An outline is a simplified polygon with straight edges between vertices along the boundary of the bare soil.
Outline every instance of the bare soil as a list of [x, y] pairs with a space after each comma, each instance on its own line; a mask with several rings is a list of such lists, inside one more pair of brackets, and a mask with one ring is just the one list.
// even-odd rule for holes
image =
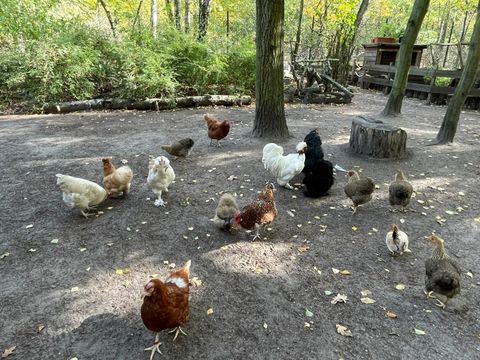
[[[479, 245], [480, 209], [480, 113], [471, 110], [462, 113], [455, 145], [427, 146], [441, 124], [446, 107], [428, 106], [415, 99], [404, 100], [403, 116], [390, 120], [407, 131], [410, 158], [402, 160], [378, 160], [354, 156], [346, 152], [352, 118], [357, 115], [378, 116], [387, 99], [381, 94], [357, 90], [352, 104], [343, 106], [299, 105], [285, 106], [291, 138], [282, 144], [289, 153], [311, 128], [318, 127], [329, 159], [345, 168], [357, 168], [379, 184], [372, 201], [352, 215], [349, 199], [343, 194], [344, 174], [339, 172], [329, 196], [318, 199], [306, 199], [301, 192], [278, 188], [275, 194], [279, 216], [264, 234], [265, 240], [252, 242], [248, 233], [224, 234], [210, 223], [221, 191], [236, 193], [241, 206], [250, 201], [271, 177], [261, 164], [262, 148], [267, 141], [250, 137], [255, 108], [210, 108], [160, 112], [131, 111], [35, 116], [0, 116], [0, 149], [2, 154], [0, 255], [10, 253], [0, 259], [0, 351], [16, 346], [10, 359], [149, 359], [143, 349], [152, 344], [155, 336], [144, 327], [139, 314], [143, 287], [152, 274], [164, 278], [172, 262], [178, 266], [192, 259], [192, 274], [204, 282], [191, 291], [191, 317], [184, 329], [188, 334], [172, 342], [172, 334], [161, 333], [163, 359], [480, 359], [479, 297], [480, 293]], [[102, 182], [102, 157], [113, 156], [116, 165], [125, 158], [135, 173], [132, 191], [126, 198], [108, 199], [99, 209], [98, 216], [88, 219], [65, 207], [54, 181], [57, 172]], [[445, 239], [447, 251], [464, 269], [462, 291], [444, 311], [423, 296], [424, 260], [430, 256], [433, 247], [423, 238], [434, 230]], [[177, 179], [166, 196], [166, 208], [156, 208], [146, 181], [148, 156], [165, 155], [159, 145], [188, 136], [196, 141], [190, 158], [171, 160]], [[417, 192], [411, 206], [417, 212], [391, 213], [387, 198], [388, 186], [397, 167], [403, 168]], [[390, 224], [396, 222], [410, 237], [412, 253], [399, 258], [389, 256], [384, 238]], [[233, 121], [231, 133], [220, 148], [210, 147], [203, 115], [207, 113]], [[353, 336], [348, 338], [337, 333], [336, 323], [349, 327]], [[374, 305], [360, 302], [363, 290], [370, 290]], [[337, 293], [348, 295], [347, 303], [330, 304]], [[331, 268], [350, 271], [350, 275], [335, 274]], [[386, 317], [387, 311], [397, 314], [396, 320]], [[405, 284], [405, 290], [396, 290], [396, 284]], [[424, 330], [425, 335], [416, 335], [414, 329]]]

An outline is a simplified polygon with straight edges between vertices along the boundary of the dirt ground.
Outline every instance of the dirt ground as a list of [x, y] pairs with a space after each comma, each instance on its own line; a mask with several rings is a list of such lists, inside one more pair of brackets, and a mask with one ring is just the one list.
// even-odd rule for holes
[[[455, 145], [437, 147], [425, 146], [435, 137], [446, 107], [425, 105], [416, 99], [405, 99], [402, 116], [393, 121], [407, 131], [411, 158], [398, 161], [375, 160], [353, 156], [345, 151], [352, 118], [357, 115], [378, 116], [387, 99], [381, 94], [357, 90], [352, 104], [344, 106], [286, 105], [286, 112], [291, 138], [282, 144], [288, 153], [313, 127], [318, 127], [329, 159], [345, 168], [359, 168], [379, 184], [372, 201], [353, 215], [343, 189], [346, 179], [340, 172], [328, 197], [307, 200], [301, 192], [277, 188], [275, 195], [279, 215], [262, 241], [251, 242], [249, 233], [239, 232], [229, 235], [217, 230], [211, 222], [220, 192], [235, 192], [242, 207], [273, 177], [262, 168], [261, 153], [266, 141], [248, 137], [254, 117], [254, 107], [194, 109], [162, 112], [120, 112], [38, 116], [0, 116], [0, 148], [3, 159], [1, 182], [0, 287], [0, 351], [16, 346], [10, 359], [149, 359], [143, 349], [152, 344], [155, 335], [145, 328], [139, 315], [143, 287], [152, 275], [164, 278], [172, 262], [178, 266], [192, 259], [192, 275], [202, 280], [201, 286], [191, 289], [191, 316], [184, 329], [189, 334], [172, 342], [172, 334], [161, 333], [163, 359], [480, 359], [480, 331], [478, 299], [480, 295], [479, 238], [480, 113], [466, 110], [462, 115]], [[131, 193], [124, 199], [108, 199], [101, 207], [97, 217], [85, 219], [64, 205], [54, 180], [57, 172], [102, 182], [102, 157], [113, 156], [116, 165], [125, 158], [135, 174]], [[430, 256], [433, 247], [423, 237], [436, 230], [446, 241], [447, 252], [462, 265], [463, 290], [444, 311], [423, 296], [424, 260]], [[196, 140], [191, 158], [171, 160], [177, 179], [166, 196], [166, 208], [156, 208], [146, 180], [149, 155], [165, 155], [158, 145], [187, 136]], [[387, 197], [388, 186], [397, 167], [403, 168], [417, 192], [411, 206], [417, 212], [390, 213]], [[233, 121], [231, 132], [221, 148], [210, 147], [203, 118], [205, 112]], [[389, 226], [393, 221], [409, 234], [412, 253], [396, 259], [389, 256], [384, 239]], [[354, 336], [346, 337], [336, 333], [336, 323], [346, 326]], [[330, 304], [337, 293], [347, 295], [347, 303]], [[360, 302], [363, 290], [369, 290], [373, 305]], [[333, 269], [350, 271], [350, 275], [335, 274]], [[397, 314], [396, 320], [386, 317], [387, 311]], [[406, 285], [403, 291], [394, 287], [399, 284]], [[415, 334], [415, 329], [424, 330], [424, 335]]]

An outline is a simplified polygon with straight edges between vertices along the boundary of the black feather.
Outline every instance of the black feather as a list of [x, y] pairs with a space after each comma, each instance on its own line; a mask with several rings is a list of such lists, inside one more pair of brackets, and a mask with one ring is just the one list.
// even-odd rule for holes
[[305, 136], [304, 140], [307, 145], [307, 148], [305, 152], [305, 164], [304, 168], [302, 172], [308, 174], [311, 170], [314, 164], [319, 160], [324, 160], [324, 154], [323, 150], [321, 146], [322, 142], [317, 129], [315, 129]]
[[332, 163], [326, 160], [317, 160], [312, 166], [310, 171], [303, 180], [303, 184], [305, 184], [304, 195], [308, 197], [316, 198], [325, 195], [329, 191], [332, 186], [334, 182], [333, 166]]

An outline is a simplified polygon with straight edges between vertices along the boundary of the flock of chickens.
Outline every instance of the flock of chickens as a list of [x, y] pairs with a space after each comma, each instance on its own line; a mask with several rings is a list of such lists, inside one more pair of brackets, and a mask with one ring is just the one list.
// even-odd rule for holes
[[[327, 194], [334, 183], [334, 168], [347, 173], [348, 181], [344, 187], [345, 194], [352, 200], [354, 214], [360, 206], [369, 202], [375, 189], [375, 182], [367, 177], [361, 177], [357, 171], [352, 170], [346, 171], [324, 159], [321, 139], [317, 130], [312, 130], [296, 147], [296, 153], [283, 155], [283, 147], [273, 143], [266, 144], [263, 149], [262, 164], [275, 177], [278, 184], [288, 189], [293, 189], [289, 182], [296, 176], [303, 173], [304, 196], [316, 198]], [[141, 310], [141, 317], [146, 327], [157, 334], [154, 345], [144, 350], [151, 351], [150, 360], [159, 351], [159, 331], [173, 329], [175, 340], [179, 333], [185, 334], [180, 326], [188, 320], [189, 312], [189, 287], [191, 283], [189, 276], [190, 259], [183, 267], [169, 275], [163, 282], [158, 279], [151, 280], [144, 286], [144, 298]], [[127, 166], [115, 168], [110, 158], [103, 158], [103, 187], [91, 181], [57, 173], [57, 184], [63, 193], [63, 200], [70, 208], [79, 208], [83, 216], [88, 217], [88, 211], [101, 203], [108, 197], [118, 197], [129, 193], [133, 176], [132, 170]], [[240, 209], [234, 196], [225, 192], [219, 200], [212, 223], [225, 232], [237, 228], [256, 231], [253, 240], [260, 238], [260, 229], [274, 222], [277, 216], [277, 210], [274, 197], [274, 184], [267, 183], [256, 199]], [[427, 238], [436, 246], [432, 257], [426, 261], [425, 294], [429, 297], [435, 297], [440, 307], [444, 308], [449, 300], [460, 292], [461, 271], [457, 263], [448, 256], [444, 247], [444, 240], [433, 234]], [[150, 160], [147, 183], [157, 197], [154, 206], [166, 206], [161, 193], [168, 192], [168, 188], [175, 178], [175, 173], [167, 157], [160, 156]], [[397, 169], [394, 180], [389, 187], [389, 204], [406, 212], [414, 190], [402, 171]], [[397, 256], [410, 252], [407, 234], [399, 229], [396, 224], [392, 224], [386, 236], [386, 244], [391, 255]], [[221, 122], [205, 114], [209, 139], [217, 141], [216, 145], [229, 134], [230, 124], [227, 120]], [[195, 142], [188, 138], [161, 147], [171, 155], [179, 157], [188, 157]], [[443, 301], [433, 295], [445, 297]]]

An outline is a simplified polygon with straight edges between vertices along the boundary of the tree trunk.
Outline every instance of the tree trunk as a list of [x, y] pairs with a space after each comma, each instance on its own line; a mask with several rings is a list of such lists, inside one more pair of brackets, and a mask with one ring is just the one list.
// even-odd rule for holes
[[449, 103], [440, 129], [435, 140], [434, 144], [444, 144], [453, 141], [456, 132], [461, 110], [477, 76], [480, 62], [480, 0], [477, 9], [477, 15], [470, 42], [468, 54], [465, 67], [463, 70], [459, 83], [456, 88], [452, 98]]
[[99, 1], [103, 8], [105, 12], [111, 28], [112, 32], [114, 38], [116, 38], [116, 31], [115, 22], [111, 15], [110, 11], [108, 9], [106, 4], [104, 0], [99, 0]]
[[139, 15], [140, 13], [141, 8], [144, 0], [140, 0], [139, 3], [134, 20], [132, 26], [132, 31], [134, 31], [137, 20], [138, 20], [139, 24], [139, 28], [141, 28], [141, 24]]
[[158, 18], [157, 5], [157, 0], [151, 0], [151, 15], [150, 19], [152, 34], [153, 38], [156, 39], [157, 37]]
[[174, 5], [174, 11], [175, 25], [178, 31], [179, 30], [180, 32], [181, 28], [181, 24], [180, 9], [180, 5], [179, 1], [181, 0], [175, 0], [173, 1]]
[[172, 23], [174, 22], [174, 18], [172, 6], [172, 0], [165, 0], [165, 9], [167, 13], [168, 18], [171, 24]]
[[396, 64], [396, 71], [394, 80], [390, 94], [386, 105], [383, 114], [387, 116], [393, 116], [401, 113], [401, 107], [408, 79], [408, 75], [411, 64], [413, 48], [429, 5], [430, 0], [415, 0], [414, 6], [410, 15], [404, 37], [403, 36]]
[[202, 41], [206, 35], [207, 31], [209, 18], [210, 10], [210, 0], [200, 0], [199, 3], [199, 14], [198, 35], [198, 41]]
[[184, 27], [185, 33], [188, 33], [190, 29], [191, 18], [190, 15], [190, 0], [185, 0], [185, 15], [184, 20], [185, 22]]
[[254, 137], [269, 137], [282, 138], [288, 136], [288, 129], [284, 112], [283, 75], [283, 64], [284, 16], [284, 0], [256, 0], [256, 109], [253, 133]]
[[291, 57], [292, 64], [296, 62], [297, 60], [301, 37], [301, 32], [303, 16], [304, 2], [304, 0], [300, 0], [300, 6], [299, 10], [298, 19], [297, 29], [295, 41], [294, 48], [292, 52]]

